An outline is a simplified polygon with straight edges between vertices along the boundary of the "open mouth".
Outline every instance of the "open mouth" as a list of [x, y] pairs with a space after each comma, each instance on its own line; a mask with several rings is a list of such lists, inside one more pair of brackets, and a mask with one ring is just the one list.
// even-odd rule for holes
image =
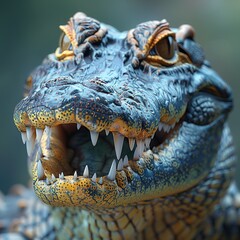
[[[26, 132], [21, 132], [23, 141], [26, 145], [31, 170], [35, 164], [37, 173], [37, 180], [43, 182], [49, 186], [59, 180], [67, 179], [76, 181], [81, 178], [90, 178], [92, 182], [103, 184], [104, 178], [112, 181], [117, 180], [118, 184], [118, 177], [122, 174], [116, 174], [122, 172], [125, 176], [129, 176], [129, 169], [136, 172], [140, 171], [139, 164], [144, 154], [146, 157], [150, 149], [152, 151], [163, 144], [165, 140], [169, 137], [170, 133], [176, 129], [180, 124], [167, 125], [161, 122], [153, 137], [141, 140], [125, 137], [117, 132], [110, 132], [106, 130], [99, 132], [91, 131], [85, 127], [75, 123], [69, 124], [64, 124], [52, 127], [46, 126], [44, 130], [32, 127], [26, 127]], [[125, 186], [132, 178], [126, 178]], [[136, 170], [136, 165], [138, 165]]]

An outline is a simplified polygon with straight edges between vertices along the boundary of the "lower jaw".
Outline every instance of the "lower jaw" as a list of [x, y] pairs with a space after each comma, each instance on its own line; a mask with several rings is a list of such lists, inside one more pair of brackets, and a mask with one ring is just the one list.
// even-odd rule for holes
[[[108, 174], [103, 173], [97, 176], [93, 173], [89, 174], [89, 168], [88, 171], [82, 170], [79, 177], [79, 171], [74, 171], [72, 167], [68, 164], [66, 164], [66, 143], [58, 140], [62, 138], [62, 132], [53, 130], [51, 144], [50, 148], [55, 149], [57, 148], [60, 152], [57, 153], [49, 150], [49, 146], [47, 146], [48, 138], [47, 134], [43, 134], [41, 144], [41, 152], [40, 150], [36, 152], [32, 166], [33, 185], [37, 196], [44, 202], [52, 206], [93, 206], [97, 208], [101, 206], [110, 207], [114, 207], [120, 204], [125, 204], [137, 202], [137, 201], [157, 197], [159, 193], [158, 193], [157, 189], [149, 194], [142, 194], [142, 189], [145, 188], [147, 192], [154, 183], [154, 166], [158, 165], [160, 161], [159, 156], [151, 151], [153, 150], [147, 150], [141, 154], [141, 158], [134, 159], [129, 161], [125, 158], [117, 163], [116, 159], [112, 163], [108, 164]], [[143, 177], [147, 170], [149, 186], [143, 185], [142, 182]], [[38, 155], [43, 153], [43, 156], [40, 161]], [[39, 172], [39, 165], [42, 165]]]
[[[37, 161], [33, 166], [32, 176], [33, 178], [33, 184], [36, 195], [45, 203], [52, 206], [77, 206], [86, 207], [90, 206], [96, 208], [103, 207], [114, 207], [120, 204], [126, 204], [130, 202], [136, 202], [139, 200], [145, 200], [145, 196], [141, 199], [137, 199], [138, 194], [140, 196], [142, 180], [141, 179], [145, 170], [148, 171], [154, 165], [158, 164], [159, 159], [156, 154], [153, 154], [151, 150], [149, 150], [143, 153], [142, 158], [138, 161], [125, 161], [121, 169], [117, 169], [114, 177], [109, 174], [101, 177], [92, 176], [92, 177], [77, 176], [76, 174], [68, 175], [60, 174], [59, 177], [52, 176], [39, 181]], [[137, 184], [139, 188], [132, 192]], [[152, 172], [151, 181], [152, 183], [154, 175]], [[148, 194], [145, 195], [149, 198]]]

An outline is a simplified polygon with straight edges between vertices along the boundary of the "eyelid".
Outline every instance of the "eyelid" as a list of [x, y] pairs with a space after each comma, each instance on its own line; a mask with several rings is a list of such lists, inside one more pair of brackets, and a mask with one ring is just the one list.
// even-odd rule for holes
[[145, 59], [147, 62], [153, 65], [159, 66], [160, 65], [167, 66], [171, 66], [177, 63], [179, 59], [179, 57], [178, 52], [176, 47], [177, 45], [175, 39], [175, 33], [169, 31], [167, 32], [166, 32], [157, 38], [153, 41], [154, 45], [152, 43], [151, 46], [152, 46], [151, 50], [153, 49], [156, 51], [154, 48], [156, 47], [158, 43], [160, 43], [163, 39], [171, 37], [173, 41], [172, 44], [175, 44], [174, 54], [172, 58], [169, 59], [165, 58], [159, 54], [157, 52], [155, 55], [151, 55], [150, 52], [150, 50]]

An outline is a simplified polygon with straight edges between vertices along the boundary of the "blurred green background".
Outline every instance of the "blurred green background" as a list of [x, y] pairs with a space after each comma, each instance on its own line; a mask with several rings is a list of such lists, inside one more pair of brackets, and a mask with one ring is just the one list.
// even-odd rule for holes
[[197, 34], [196, 38], [205, 50], [207, 56], [213, 67], [232, 87], [235, 100], [235, 108], [229, 120], [234, 137], [237, 153], [240, 157], [240, 137], [239, 119], [240, 93], [239, 89], [240, 51], [239, 43], [240, 35], [240, 0], [225, 1], [221, 0], [203, 0], [199, 1], [187, 0], [176, 1], [166, 0], [123, 0], [119, 1], [109, 0], [88, 1], [78, 0], [38, 0], [10, 1], [1, 2], [0, 13], [0, 48], [1, 52], [0, 63], [0, 102], [1, 106], [0, 121], [0, 189], [6, 192], [14, 183], [27, 183], [28, 177], [25, 146], [21, 142], [20, 135], [13, 124], [12, 115], [16, 103], [21, 99], [24, 81], [32, 69], [39, 64], [46, 55], [54, 51], [57, 47], [60, 33], [58, 26], [65, 23], [76, 11], [83, 11], [88, 15], [116, 27], [120, 30], [126, 30], [134, 27], [139, 23], [149, 20], [159, 20], [165, 18], [170, 22], [171, 26], [177, 27], [182, 24], [188, 23], [194, 26]]

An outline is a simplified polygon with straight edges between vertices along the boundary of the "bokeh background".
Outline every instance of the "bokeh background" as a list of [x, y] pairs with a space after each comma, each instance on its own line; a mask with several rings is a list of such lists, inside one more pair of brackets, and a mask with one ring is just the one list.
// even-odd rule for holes
[[39, 64], [46, 55], [54, 51], [57, 47], [60, 33], [58, 26], [65, 23], [76, 11], [82, 11], [99, 20], [114, 26], [122, 31], [135, 27], [139, 23], [149, 20], [161, 19], [165, 18], [175, 27], [188, 22], [196, 28], [196, 38], [201, 44], [214, 68], [232, 87], [235, 100], [235, 108], [229, 119], [230, 125], [234, 136], [237, 153], [240, 157], [240, 129], [239, 125], [240, 97], [239, 80], [240, 62], [240, 0], [224, 0], [180, 0], [123, 0], [119, 1], [109, 0], [49, 0], [38, 0], [10, 1], [1, 1], [0, 12], [0, 108], [0, 189], [5, 192], [15, 183], [27, 183], [28, 177], [25, 146], [21, 142], [20, 135], [13, 124], [12, 115], [16, 103], [21, 99], [24, 81], [32, 69]]

